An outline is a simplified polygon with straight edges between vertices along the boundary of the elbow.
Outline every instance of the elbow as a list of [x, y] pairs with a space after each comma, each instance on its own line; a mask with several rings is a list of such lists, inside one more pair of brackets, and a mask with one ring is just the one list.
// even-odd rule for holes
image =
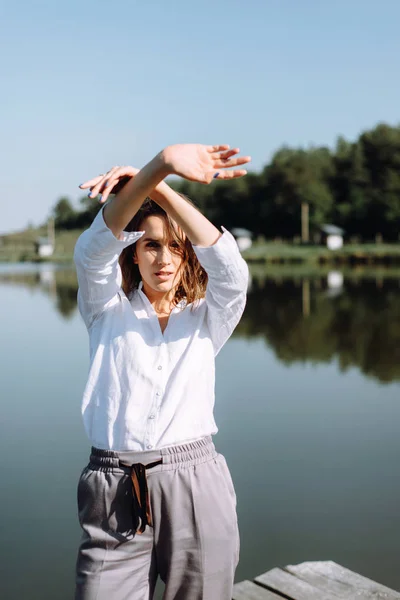
[[86, 262], [85, 256], [86, 258], [87, 242], [87, 229], [79, 236], [75, 244], [73, 255], [73, 259], [76, 266], [85, 266]]
[[250, 278], [250, 274], [249, 267], [247, 263], [244, 259], [242, 259], [243, 263], [242, 262], [243, 268], [243, 278], [246, 291], [247, 291], [249, 283]]
[[83, 234], [81, 234], [77, 240], [75, 244], [73, 254], [73, 258], [75, 265], [77, 265], [81, 264], [82, 260], [82, 244], [81, 239]]
[[250, 276], [249, 269], [247, 262], [243, 259], [242, 259], [237, 269], [235, 280], [235, 288], [237, 292], [241, 292], [246, 294], [248, 289]]

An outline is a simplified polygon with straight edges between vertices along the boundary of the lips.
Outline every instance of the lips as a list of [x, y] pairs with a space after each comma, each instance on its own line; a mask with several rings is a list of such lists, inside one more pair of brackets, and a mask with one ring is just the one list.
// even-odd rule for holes
[[155, 273], [155, 275], [160, 282], [169, 280], [172, 277], [173, 273], [171, 272], [159, 272]]

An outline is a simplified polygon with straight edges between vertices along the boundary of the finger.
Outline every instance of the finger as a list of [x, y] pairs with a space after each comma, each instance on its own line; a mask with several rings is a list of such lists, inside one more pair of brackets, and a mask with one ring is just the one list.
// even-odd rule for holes
[[98, 183], [94, 186], [89, 195], [91, 197], [96, 197], [103, 189], [107, 181], [120, 170], [120, 167], [116, 166], [117, 167], [114, 167], [104, 175]]
[[107, 180], [108, 179], [118, 171], [122, 168], [118, 166], [115, 166], [109, 171], [94, 185], [92, 190], [91, 191], [88, 195], [89, 197], [93, 198], [97, 196]]
[[224, 145], [210, 145], [206, 147], [209, 152], [220, 152], [224, 150], [228, 150], [230, 147], [229, 143]]
[[111, 192], [105, 192], [101, 194], [98, 201], [99, 201], [100, 204], [104, 204], [107, 200], [110, 193]]
[[122, 167], [117, 171], [105, 182], [103, 187], [99, 189], [102, 194], [99, 199], [99, 202], [105, 203], [111, 193], [112, 194], [117, 195], [125, 186], [136, 174], [132, 167]]
[[[116, 177], [115, 175], [110, 177], [104, 183], [104, 187], [99, 190], [101, 193], [99, 200], [100, 203], [105, 203], [107, 200], [110, 194], [116, 194], [116, 189], [121, 181], [120, 177]], [[107, 187], [106, 185], [107, 182]]]
[[217, 179], [231, 179], [245, 176], [248, 172], [245, 170], [227, 170], [229, 171], [224, 171], [218, 172], [218, 176]]
[[230, 158], [232, 156], [239, 153], [240, 151], [240, 149], [238, 148], [234, 148], [224, 152], [221, 152], [219, 158], [222, 159]]
[[233, 149], [228, 150], [221, 152], [214, 152], [211, 154], [212, 158], [217, 159], [225, 159], [230, 157], [240, 152], [240, 148], [235, 148]]
[[251, 157], [249, 156], [244, 156], [246, 157], [241, 157], [233, 158], [229, 159], [215, 160], [213, 165], [215, 169], [220, 168], [229, 168], [241, 165], [246, 164], [251, 161]]
[[104, 204], [107, 200], [110, 193], [113, 193], [113, 189], [116, 185], [118, 182], [114, 180], [109, 180], [109, 184], [106, 188], [105, 185], [105, 181], [103, 188], [100, 189], [98, 193], [100, 193], [98, 200], [101, 204]]
[[82, 189], [92, 188], [104, 177], [114, 169], [118, 168], [119, 167], [114, 167], [106, 174], [101, 174], [98, 176], [89, 180], [78, 186]]
[[82, 189], [86, 189], [89, 187], [93, 187], [102, 177], [102, 175], [100, 175], [79, 185], [80, 188]]

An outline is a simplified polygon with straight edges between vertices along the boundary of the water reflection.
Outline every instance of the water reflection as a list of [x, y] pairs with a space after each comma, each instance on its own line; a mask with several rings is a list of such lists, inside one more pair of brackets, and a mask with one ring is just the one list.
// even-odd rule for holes
[[15, 286], [23, 286], [32, 290], [39, 290], [52, 298], [55, 307], [58, 312], [63, 318], [70, 319], [77, 309], [77, 291], [78, 287], [77, 282], [76, 273], [71, 267], [65, 268], [50, 264], [48, 265], [43, 264], [39, 265], [23, 264], [21, 265], [0, 265], [0, 284], [11, 284]]
[[330, 362], [336, 359], [342, 371], [355, 366], [365, 374], [384, 382], [388, 382], [400, 379], [400, 287], [397, 278], [378, 279], [365, 277], [361, 279], [334, 279], [336, 285], [332, 287], [332, 278], [322, 277], [296, 279], [292, 278], [261, 277], [257, 279], [253, 277], [252, 288], [248, 298], [246, 310], [235, 334], [249, 337], [262, 336], [280, 360], [289, 365], [297, 361]]
[[[298, 361], [318, 363], [336, 360], [342, 370], [357, 366], [364, 374], [383, 382], [388, 382], [400, 379], [400, 277], [369, 276], [365, 274], [356, 278], [337, 271], [301, 276], [276, 272], [272, 274], [258, 271], [252, 274], [245, 313], [233, 336], [262, 337], [279, 359], [287, 365]], [[0, 284], [22, 285], [32, 289], [39, 289], [52, 298], [56, 309], [67, 320], [76, 312], [77, 281], [74, 269], [58, 268], [53, 265], [39, 265], [14, 268], [2, 266], [0, 270]]]

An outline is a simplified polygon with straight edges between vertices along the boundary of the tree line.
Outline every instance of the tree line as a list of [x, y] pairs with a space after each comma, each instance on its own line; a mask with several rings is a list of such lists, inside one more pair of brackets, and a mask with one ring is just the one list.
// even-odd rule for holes
[[[321, 225], [331, 223], [344, 229], [346, 237], [367, 241], [375, 240], [377, 235], [386, 241], [398, 241], [400, 218], [400, 128], [379, 123], [375, 128], [361, 133], [354, 143], [339, 137], [333, 150], [326, 147], [311, 147], [307, 149], [283, 147], [277, 150], [269, 163], [259, 173], [251, 172], [244, 178], [232, 181], [215, 181], [208, 186], [181, 180], [169, 182], [174, 189], [188, 196], [210, 220], [218, 226], [223, 225], [229, 229], [236, 227], [247, 228], [256, 237], [290, 240], [302, 237], [303, 241], [313, 240], [317, 240]], [[99, 209], [98, 203], [84, 196], [81, 200], [81, 210], [75, 210], [67, 197], [61, 198], [53, 209], [57, 229], [74, 229], [88, 227]], [[307, 224], [303, 221], [307, 214]]]

